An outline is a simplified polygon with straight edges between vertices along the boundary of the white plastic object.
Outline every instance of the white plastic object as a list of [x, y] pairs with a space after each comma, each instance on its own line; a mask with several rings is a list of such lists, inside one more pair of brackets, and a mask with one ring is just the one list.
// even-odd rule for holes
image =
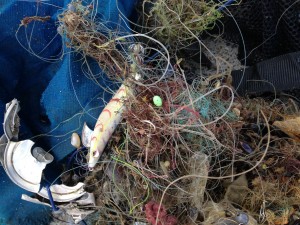
[[[67, 186], [63, 184], [58, 184], [52, 185], [50, 186], [50, 190], [52, 194], [53, 200], [56, 202], [69, 202], [79, 198], [85, 194], [86, 193], [83, 188], [84, 185], [85, 184], [80, 182], [76, 184], [78, 185], [72, 186]], [[47, 199], [49, 199], [46, 187], [43, 187], [37, 194]]]
[[[85, 193], [81, 198], [71, 203], [60, 205], [59, 206], [59, 210], [57, 211], [53, 211], [53, 213], [58, 214], [62, 214], [64, 213], [70, 216], [71, 216], [73, 221], [69, 221], [70, 223], [73, 222], [76, 224], [83, 220], [88, 215], [94, 212], [95, 211], [89, 208], [95, 206], [95, 198], [93, 193]], [[33, 203], [47, 206], [51, 207], [51, 205], [47, 203], [43, 202], [36, 198], [31, 197], [27, 195], [23, 194], [21, 198], [26, 201], [32, 202]]]
[[7, 174], [13, 182], [22, 188], [28, 191], [35, 193], [39, 191], [42, 173], [47, 164], [51, 163], [53, 160], [53, 156], [45, 151], [41, 148], [35, 148], [32, 150], [34, 143], [30, 140], [26, 140], [18, 142], [18, 135], [20, 123], [18, 113], [20, 109], [19, 102], [15, 99], [14, 99], [6, 105], [6, 111], [4, 117], [4, 121], [3, 126], [4, 134], [0, 140], [0, 160]]
[[3, 127], [4, 133], [8, 140], [18, 141], [18, 135], [20, 123], [19, 122], [19, 118], [17, 114], [18, 113], [20, 109], [19, 102], [15, 99], [12, 100], [12, 101], [6, 104], [6, 111], [4, 115], [4, 120]]
[[88, 127], [86, 123], [84, 123], [82, 131], [82, 135], [81, 137], [83, 146], [87, 147], [88, 149], [90, 146], [91, 139], [93, 132], [93, 130], [92, 130]]
[[[89, 193], [87, 192], [77, 200], [73, 201], [79, 206], [96, 206], [95, 202], [95, 198], [93, 193]], [[52, 207], [51, 204], [44, 202], [43, 202], [36, 198], [28, 196], [29, 195], [23, 194], [22, 193], [21, 199], [26, 201], [38, 204], [47, 206]]]
[[77, 205], [71, 203], [67, 205], [62, 207], [68, 215], [70, 215], [73, 219], [75, 223], [76, 224], [77, 224], [81, 221], [85, 219], [88, 215], [94, 212], [96, 210], [92, 210], [82, 209], [78, 208]]
[[95, 203], [95, 197], [93, 193], [90, 193], [86, 192], [81, 198], [75, 201], [78, 205], [82, 206], [86, 206], [88, 205], [93, 206], [97, 205]]
[[36, 198], [31, 197], [25, 194], [22, 194], [21, 199], [32, 203], [43, 205], [51, 207], [51, 205], [47, 203], [43, 202], [42, 202]]
[[[6, 111], [4, 117], [3, 129], [5, 134], [0, 139], [0, 160], [8, 176], [15, 184], [28, 191], [38, 194], [47, 199], [48, 199], [48, 193], [45, 187], [41, 188], [41, 183], [42, 173], [47, 164], [51, 163], [53, 160], [53, 156], [39, 147], [32, 148], [35, 143], [30, 140], [26, 140], [17, 142], [19, 127], [19, 118], [17, 114], [20, 109], [18, 100], [14, 99], [10, 103], [6, 104]], [[83, 188], [84, 183], [79, 183], [72, 187], [56, 184], [51, 186], [50, 189], [54, 201], [59, 202], [69, 202], [78, 199], [86, 193]], [[30, 200], [28, 196], [27, 197], [23, 196], [25, 198]]]
[[76, 149], [80, 148], [81, 144], [81, 142], [80, 138], [78, 134], [74, 132], [73, 134], [72, 132], [71, 141], [71, 145], [76, 148], [78, 148]]
[[3, 166], [4, 162], [4, 160], [3, 156], [4, 158], [4, 153], [6, 148], [7, 142], [8, 141], [5, 135], [2, 135], [0, 139], [0, 161]]
[[18, 142], [9, 142], [6, 146], [3, 156], [3, 166], [7, 174], [13, 182], [22, 188], [28, 191], [36, 193], [40, 190], [40, 184], [42, 173], [47, 164], [51, 163], [53, 160], [53, 156], [46, 152], [40, 148], [33, 150], [35, 157], [32, 154], [31, 150], [34, 143], [30, 140], [26, 140]]

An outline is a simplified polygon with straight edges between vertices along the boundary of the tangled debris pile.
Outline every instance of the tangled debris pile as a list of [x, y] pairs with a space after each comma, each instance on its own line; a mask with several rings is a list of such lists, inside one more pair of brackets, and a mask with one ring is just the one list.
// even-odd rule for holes
[[[109, 36], [104, 23], [90, 19], [90, 5], [86, 6], [77, 1], [70, 4], [69, 9], [60, 15], [60, 29], [66, 36], [70, 46], [84, 55], [93, 57], [104, 71], [120, 81], [126, 88], [126, 95], [118, 99], [125, 106], [122, 111], [112, 111], [108, 113], [121, 115], [123, 119], [112, 135], [99, 162], [84, 179], [86, 191], [95, 193], [99, 224], [217, 224], [295, 224], [299, 222], [300, 191], [299, 186], [300, 152], [298, 122], [299, 124], [299, 110], [292, 98], [287, 101], [241, 97], [235, 96], [231, 83], [230, 71], [232, 67], [226, 60], [216, 57], [209, 49], [205, 51], [211, 59], [216, 61], [215, 73], [205, 77], [185, 70], [187, 62], [177, 58], [177, 46], [183, 48], [193, 41], [197, 41], [200, 34], [210, 28], [223, 15], [219, 9], [223, 5], [202, 1], [172, 2], [162, 0], [153, 2], [143, 1], [143, 18], [147, 17], [145, 24], [140, 24], [153, 32], [153, 36], [142, 34], [132, 35], [111, 30]], [[219, 61], [223, 60], [221, 69], [224, 73], [220, 72]], [[86, 166], [86, 161], [82, 158], [82, 167]], [[96, 127], [91, 136], [95, 137]], [[149, 14], [144, 10], [150, 7]], [[105, 128], [106, 124], [99, 124]]]
[[184, 1], [178, 0], [160, 0], [156, 1], [146, 0], [142, 2], [143, 12], [141, 16], [145, 22], [144, 26], [148, 28], [150, 32], [153, 32], [158, 39], [164, 43], [169, 45], [180, 44], [184, 46], [191, 42], [203, 32], [213, 28], [216, 21], [222, 17], [222, 14], [219, 9], [222, 4], [218, 4], [213, 1], [209, 1], [199, 0], [201, 1], [189, 0]]
[[[210, 119], [205, 119], [201, 114], [201, 110], [194, 105], [194, 109], [183, 101], [180, 106], [174, 107], [180, 103], [174, 102], [173, 107], [168, 106], [170, 99], [164, 98], [166, 102], [161, 108], [154, 107], [153, 103], [144, 100], [140, 95], [144, 96], [145, 92], [140, 92], [131, 98], [126, 99], [125, 106], [131, 101], [131, 107], [126, 107], [124, 113], [124, 120], [113, 136], [99, 165], [85, 180], [87, 191], [96, 193], [97, 204], [101, 209], [101, 221], [113, 221], [117, 224], [139, 221], [153, 223], [153, 213], [148, 216], [149, 204], [160, 205], [162, 215], [156, 215], [157, 224], [182, 224], [203, 223], [207, 224], [224, 223], [228, 224], [234, 218], [243, 213], [248, 217], [246, 224], [268, 223], [273, 224], [287, 224], [297, 219], [299, 200], [299, 142], [287, 136], [273, 125], [284, 119], [282, 115], [295, 115], [299, 109], [279, 102], [267, 102], [262, 99], [238, 99], [228, 106], [230, 110], [223, 118], [212, 120], [220, 115], [214, 110], [207, 110], [217, 115], [209, 115]], [[171, 222], [160, 222], [165, 215], [176, 216]], [[223, 99], [222, 88], [210, 97]], [[210, 103], [209, 109], [217, 108], [219, 103]]]
[[[281, 99], [240, 97], [236, 95], [231, 83], [231, 71], [233, 67], [243, 68], [234, 58], [235, 66], [228, 62], [226, 58], [217, 56], [218, 48], [210, 51], [213, 41], [211, 36], [207, 45], [198, 37], [204, 32], [208, 32], [223, 15], [222, 11], [231, 1], [200, 1], [196, 0], [180, 1], [160, 0], [156, 1], [142, 0], [142, 9], [139, 27], [148, 33], [129, 34], [125, 29], [119, 27], [115, 29], [107, 22], [103, 21], [94, 14], [94, 4], [85, 4], [81, 1], [74, 1], [70, 3], [68, 8], [60, 14], [58, 31], [64, 38], [66, 45], [84, 56], [93, 58], [105, 73], [113, 80], [122, 84], [120, 88], [100, 116], [93, 131], [85, 126], [80, 142], [78, 134], [73, 134], [72, 143], [77, 149], [70, 158], [62, 178], [65, 185], [74, 185], [80, 181], [84, 182], [85, 193], [94, 193], [96, 204], [88, 208], [98, 211], [95, 224], [144, 224], [159, 225], [194, 224], [275, 224], [299, 224], [300, 218], [300, 117], [298, 105], [290, 98]], [[193, 42], [197, 43], [215, 67], [208, 69], [201, 65], [201, 53], [199, 56], [200, 62], [192, 62], [178, 57], [179, 52]], [[100, 78], [90, 74], [90, 78], [96, 81]]]

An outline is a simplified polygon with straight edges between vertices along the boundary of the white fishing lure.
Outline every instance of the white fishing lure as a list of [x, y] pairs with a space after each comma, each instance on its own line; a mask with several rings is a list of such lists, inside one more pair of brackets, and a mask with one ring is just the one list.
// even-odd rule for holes
[[[110, 101], [100, 114], [93, 131], [89, 132], [86, 126], [84, 126], [83, 133], [83, 141], [87, 146], [85, 147], [90, 147], [88, 157], [88, 166], [90, 170], [93, 170], [103, 152], [104, 149], [112, 134], [122, 119], [122, 113], [124, 106], [123, 101], [126, 96], [127, 91], [125, 86], [121, 85], [117, 92]], [[86, 140], [86, 139], [90, 140], [89, 145]], [[86, 136], [91, 136], [87, 138]]]

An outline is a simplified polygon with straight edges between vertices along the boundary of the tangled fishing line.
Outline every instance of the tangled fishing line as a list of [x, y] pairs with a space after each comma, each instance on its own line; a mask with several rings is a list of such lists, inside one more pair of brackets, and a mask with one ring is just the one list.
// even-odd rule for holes
[[[97, 80], [105, 74], [113, 81], [125, 85], [128, 90], [126, 97], [120, 100], [123, 104], [122, 121], [112, 135], [99, 162], [93, 172], [88, 172], [85, 157], [86, 151], [74, 153], [74, 163], [70, 163], [65, 174], [73, 175], [77, 173], [76, 180], [84, 180], [86, 191], [94, 193], [96, 198], [97, 219], [95, 224], [141, 224], [164, 225], [187, 224], [287, 224], [291, 215], [298, 215], [299, 209], [293, 206], [300, 204], [299, 178], [300, 162], [300, 148], [299, 143], [288, 137], [277, 122], [299, 114], [298, 108], [292, 100], [286, 103], [278, 100], [271, 101], [259, 98], [253, 99], [238, 97], [231, 85], [231, 64], [214, 53], [198, 38], [202, 33], [210, 30], [223, 15], [220, 9], [226, 1], [217, 3], [213, 1], [179, 0], [174, 1], [164, 0], [153, 1], [145, 0], [142, 4], [142, 14], [137, 25], [146, 33], [132, 33], [125, 28], [100, 19], [95, 12], [96, 3], [85, 4], [81, 1], [72, 1], [59, 16], [58, 32], [62, 35], [65, 45], [75, 52], [81, 54], [88, 69], [90, 60], [94, 60], [104, 73], [96, 76], [89, 70], [85, 74], [97, 84]], [[178, 47], [183, 49], [194, 42], [198, 42], [216, 62], [215, 72], [206, 77], [198, 74], [196, 69], [177, 55]], [[33, 19], [42, 22], [48, 18], [33, 17], [23, 21], [24, 26]], [[159, 99], [159, 105], [154, 102], [154, 98]]]

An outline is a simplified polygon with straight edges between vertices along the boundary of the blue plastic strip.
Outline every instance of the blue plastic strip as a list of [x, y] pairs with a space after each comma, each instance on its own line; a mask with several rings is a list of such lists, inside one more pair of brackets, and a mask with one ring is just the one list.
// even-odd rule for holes
[[232, 3], [236, 1], [234, 0], [229, 0], [217, 9], [219, 10], [217, 11], [222, 11], [223, 10], [228, 6], [232, 4]]
[[54, 202], [50, 188], [50, 187], [48, 184], [46, 187], [47, 191], [51, 206], [52, 206], [52, 210], [54, 211], [58, 211], [60, 209], [58, 208], [57, 208]]
[[87, 223], [83, 220], [80, 222], [84, 225], [87, 225]]

